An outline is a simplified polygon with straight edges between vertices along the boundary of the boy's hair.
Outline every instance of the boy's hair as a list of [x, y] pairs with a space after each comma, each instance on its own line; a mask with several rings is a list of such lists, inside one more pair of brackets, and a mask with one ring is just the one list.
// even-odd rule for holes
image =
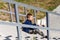
[[28, 18], [33, 15], [30, 13], [28, 13], [26, 17]]

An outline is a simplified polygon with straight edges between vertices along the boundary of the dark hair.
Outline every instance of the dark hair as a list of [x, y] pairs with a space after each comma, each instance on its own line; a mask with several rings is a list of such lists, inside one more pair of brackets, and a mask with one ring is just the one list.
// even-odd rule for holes
[[28, 13], [26, 17], [28, 18], [33, 15], [30, 13]]

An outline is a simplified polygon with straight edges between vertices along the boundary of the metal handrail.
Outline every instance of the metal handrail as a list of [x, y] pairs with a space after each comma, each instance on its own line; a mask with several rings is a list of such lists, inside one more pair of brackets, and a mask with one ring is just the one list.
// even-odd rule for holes
[[[0, 25], [3, 24], [3, 25], [7, 25], [18, 26], [18, 24], [21, 28], [22, 27], [34, 28], [42, 29], [55, 31], [60, 31], [60, 29], [56, 29], [48, 28], [40, 26], [36, 26], [24, 24], [14, 22], [10, 22], [0, 21]], [[34, 27], [32, 27], [32, 26], [33, 26]]]

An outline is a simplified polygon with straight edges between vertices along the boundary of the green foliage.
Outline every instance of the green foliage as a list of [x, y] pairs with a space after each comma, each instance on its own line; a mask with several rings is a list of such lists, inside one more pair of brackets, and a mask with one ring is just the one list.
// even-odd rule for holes
[[5, 3], [0, 3], [0, 9], [3, 8], [4, 4]]
[[51, 10], [52, 10], [56, 8], [56, 6], [50, 6], [46, 9]]
[[[15, 0], [15, 1], [24, 3], [29, 4], [31, 5], [41, 7], [51, 11], [57, 7], [60, 3], [60, 0]], [[40, 6], [38, 6], [38, 5], [39, 5]]]
[[14, 0], [18, 2], [23, 2], [25, 0]]

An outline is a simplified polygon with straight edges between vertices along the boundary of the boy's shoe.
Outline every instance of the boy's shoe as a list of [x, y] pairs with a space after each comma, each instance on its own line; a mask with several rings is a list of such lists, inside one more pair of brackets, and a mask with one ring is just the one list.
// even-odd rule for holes
[[49, 37], [46, 36], [44, 36], [40, 39], [47, 38]]
[[30, 36], [26, 36], [28, 37], [24, 37], [26, 38], [30, 38]]

